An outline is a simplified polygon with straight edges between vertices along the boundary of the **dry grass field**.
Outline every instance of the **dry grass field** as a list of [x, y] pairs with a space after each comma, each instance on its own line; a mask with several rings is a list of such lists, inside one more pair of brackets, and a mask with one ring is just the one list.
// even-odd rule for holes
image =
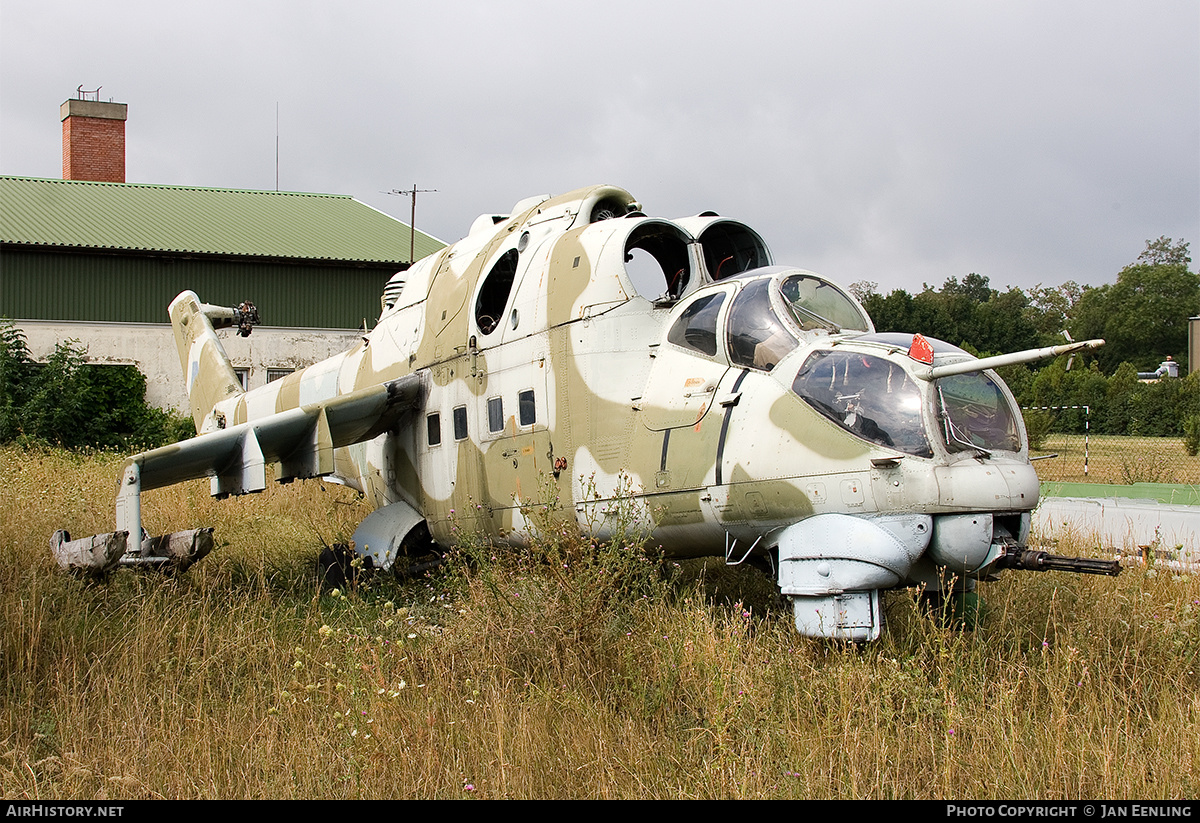
[[1034, 462], [1039, 476], [1044, 481], [1126, 484], [1140, 482], [1200, 485], [1200, 456], [1187, 456], [1182, 438], [1148, 437], [1089, 436], [1086, 445], [1087, 471], [1085, 475], [1085, 440], [1083, 435], [1049, 434], [1045, 438], [1041, 449], [1032, 456], [1054, 454], [1058, 456]]
[[60, 574], [48, 553], [50, 532], [66, 525], [78, 536], [110, 529], [118, 457], [3, 448], [0, 456], [0, 796], [12, 799], [257, 798], [1006, 798], [1178, 799], [1200, 796], [1200, 579], [1134, 566], [1117, 578], [1014, 572], [979, 589], [987, 604], [975, 631], [953, 630], [919, 609], [911, 592], [889, 594], [884, 639], [863, 648], [800, 638], [758, 579], [723, 572], [698, 585], [663, 579], [659, 565], [622, 546], [594, 549], [570, 534], [521, 554], [476, 548], [474, 564], [455, 559], [431, 578], [403, 583], [377, 576], [342, 591], [318, 584], [314, 562], [322, 543], [345, 538], [363, 511], [346, 489], [314, 482], [270, 489], [262, 495], [216, 503], [203, 483], [146, 493], [146, 523], [154, 532], [212, 524], [221, 547], [196, 567], [176, 578], [122, 568], [101, 584]]

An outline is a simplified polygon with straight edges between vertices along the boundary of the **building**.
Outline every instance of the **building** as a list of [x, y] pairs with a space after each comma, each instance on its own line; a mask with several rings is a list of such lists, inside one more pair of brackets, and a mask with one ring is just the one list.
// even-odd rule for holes
[[392, 274], [409, 266], [410, 241], [417, 260], [445, 245], [419, 232], [412, 238], [408, 226], [348, 196], [124, 183], [124, 104], [71, 99], [63, 104], [63, 180], [0, 176], [0, 317], [12, 318], [23, 331], [35, 358], [47, 357], [59, 340], [78, 339], [87, 349], [90, 362], [137, 365], [148, 378], [147, 400], [155, 405], [187, 408], [186, 395], [166, 307], [180, 291], [192, 289], [207, 303], [234, 306], [248, 299], [257, 305], [263, 322], [248, 339], [225, 333], [225, 347], [248, 388], [351, 347], [363, 326], [377, 319], [383, 287]]

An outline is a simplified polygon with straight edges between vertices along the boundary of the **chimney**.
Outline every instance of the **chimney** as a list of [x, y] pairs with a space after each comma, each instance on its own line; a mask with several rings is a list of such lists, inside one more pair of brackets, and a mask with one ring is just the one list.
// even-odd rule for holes
[[125, 123], [127, 116], [127, 104], [80, 99], [69, 99], [61, 105], [63, 179], [125, 183]]

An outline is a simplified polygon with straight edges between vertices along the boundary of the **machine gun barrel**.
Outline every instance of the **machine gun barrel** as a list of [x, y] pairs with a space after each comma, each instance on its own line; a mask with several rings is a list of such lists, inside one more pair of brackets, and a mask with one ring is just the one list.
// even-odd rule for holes
[[935, 367], [931, 366], [914, 372], [914, 376], [924, 380], [932, 380], [960, 374], [971, 373], [1004, 366], [1036, 361], [1045, 358], [1074, 353], [1086, 349], [1095, 349], [1105, 344], [1103, 339], [1093, 339], [1056, 346], [1046, 347], [979, 359], [971, 359], [961, 362]]
[[1119, 560], [1108, 561], [1089, 558], [1059, 556], [1042, 551], [1026, 549], [1005, 555], [1001, 560], [1000, 567], [1035, 571], [1055, 570], [1089, 574], [1119, 575], [1122, 569]]

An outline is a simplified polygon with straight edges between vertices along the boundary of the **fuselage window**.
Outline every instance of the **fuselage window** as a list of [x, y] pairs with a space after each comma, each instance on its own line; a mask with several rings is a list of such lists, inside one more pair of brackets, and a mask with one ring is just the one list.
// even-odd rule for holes
[[453, 409], [453, 423], [455, 440], [459, 441], [464, 440], [468, 437], [467, 416], [467, 411], [465, 406], [460, 406]]
[[519, 421], [521, 426], [532, 426], [535, 422], [536, 418], [536, 414], [534, 394], [533, 390], [526, 390], [519, 393], [518, 397], [519, 411]]
[[487, 407], [489, 431], [494, 433], [502, 430], [504, 426], [504, 420], [502, 398], [498, 397], [492, 397], [487, 402]]
[[668, 333], [668, 341], [681, 347], [698, 351], [709, 356], [715, 356], [718, 346], [716, 330], [718, 317], [725, 296], [722, 292], [703, 297], [698, 299], [685, 308]]
[[514, 282], [519, 254], [517, 250], [513, 248], [504, 253], [496, 262], [486, 276], [478, 295], [475, 310], [475, 318], [480, 330], [484, 335], [489, 334], [496, 329], [503, 314]]
[[427, 416], [427, 439], [428, 445], [433, 446], [439, 445], [441, 441], [440, 418], [440, 414], [436, 413]]

